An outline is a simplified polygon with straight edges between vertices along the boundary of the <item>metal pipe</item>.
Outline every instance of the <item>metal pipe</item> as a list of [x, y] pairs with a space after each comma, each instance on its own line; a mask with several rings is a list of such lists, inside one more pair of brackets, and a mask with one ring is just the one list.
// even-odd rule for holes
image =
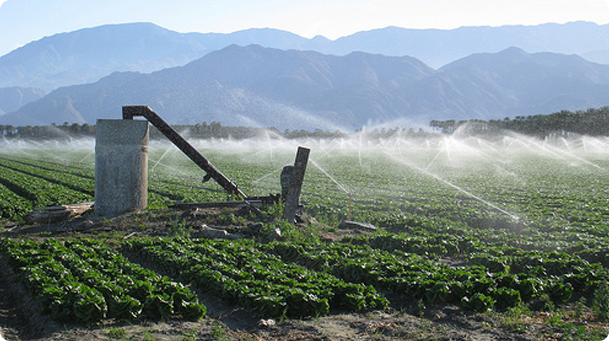
[[231, 181], [191, 145], [183, 138], [157, 114], [149, 106], [123, 106], [123, 119], [133, 119], [134, 116], [143, 116], [161, 132], [185, 154], [194, 162], [207, 173], [205, 179], [212, 178], [230, 194], [237, 194], [246, 199], [249, 197], [239, 189], [235, 183]]

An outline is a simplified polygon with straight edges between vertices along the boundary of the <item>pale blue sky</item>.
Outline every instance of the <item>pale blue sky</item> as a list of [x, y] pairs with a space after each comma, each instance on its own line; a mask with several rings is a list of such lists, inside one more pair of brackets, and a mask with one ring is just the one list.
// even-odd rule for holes
[[609, 0], [299, 0], [103, 0], [0, 0], [0, 56], [28, 42], [57, 33], [106, 24], [143, 21], [152, 22], [160, 26], [180, 32], [215, 32], [226, 33], [254, 27], [258, 28], [267, 27], [286, 30], [308, 38], [319, 35], [334, 39], [360, 31], [391, 26], [410, 28], [432, 28], [449, 29], [465, 26], [533, 25], [550, 22], [561, 23], [573, 21], [588, 21], [604, 24], [609, 23]]

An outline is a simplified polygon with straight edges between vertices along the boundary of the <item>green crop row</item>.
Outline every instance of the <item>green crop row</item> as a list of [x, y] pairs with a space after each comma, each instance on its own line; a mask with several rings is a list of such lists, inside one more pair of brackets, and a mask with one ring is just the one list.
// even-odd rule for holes
[[26, 213], [32, 209], [31, 202], [16, 194], [4, 185], [0, 183], [0, 218], [3, 218], [15, 220], [20, 220]]
[[48, 206], [90, 201], [93, 199], [92, 195], [71, 189], [53, 182], [51, 182], [36, 176], [14, 170], [0, 165], [0, 183], [10, 189], [16, 194], [29, 200], [33, 206]]
[[76, 321], [84, 323], [94, 323], [106, 318], [126, 320], [142, 317], [157, 319], [165, 319], [177, 316], [185, 319], [196, 320], [206, 313], [206, 308], [198, 302], [197, 296], [181, 284], [170, 280], [130, 262], [121, 255], [96, 241], [61, 241], [50, 239], [38, 243], [32, 240], [18, 241], [4, 238], [0, 244], [12, 268], [42, 308], [44, 313], [50, 314], [52, 318], [58, 321]]
[[76, 160], [69, 162], [65, 161], [63, 162], [59, 162], [53, 158], [49, 159], [43, 155], [36, 154], [29, 156], [24, 155], [6, 154], [1, 154], [0, 159], [3, 163], [7, 161], [19, 163], [23, 165], [33, 167], [37, 169], [50, 172], [51, 174], [55, 173], [68, 174], [72, 176], [94, 180], [95, 176], [95, 171], [93, 165], [86, 164], [82, 164]]
[[330, 309], [345, 309], [351, 311], [358, 311], [371, 308], [385, 308], [389, 302], [371, 286], [347, 283], [331, 275], [308, 270], [304, 267], [285, 263], [275, 256], [262, 252], [252, 245], [237, 242], [199, 240], [195, 242], [185, 239], [172, 240], [164, 238], [131, 240], [125, 245], [129, 251], [157, 264], [170, 274], [185, 282], [191, 282], [204, 291], [217, 296], [228, 302], [238, 304], [254, 311], [262, 317], [278, 317], [282, 316], [297, 317], [326, 315]]
[[[264, 249], [281, 257], [284, 262], [296, 263], [317, 271], [324, 271], [350, 282], [370, 285], [416, 299], [421, 299], [436, 303], [464, 303], [464, 307], [475, 309], [489, 308], [494, 305], [504, 308], [513, 306], [521, 301], [540, 297], [545, 294], [553, 300], [560, 302], [569, 300], [574, 291], [591, 296], [609, 276], [608, 272], [599, 264], [592, 264], [580, 258], [557, 253], [544, 254], [523, 252], [515, 252], [511, 255], [502, 257], [479, 253], [469, 258], [470, 262], [460, 266], [450, 267], [421, 256], [402, 251], [413, 240], [404, 239], [398, 242], [393, 238], [388, 239], [384, 238], [348, 238], [345, 243], [324, 244], [275, 242], [267, 245]], [[473, 297], [480, 301], [481, 295], [485, 295], [485, 305], [474, 304], [469, 303]], [[373, 248], [365, 244], [373, 245], [378, 248]]]
[[[313, 150], [305, 178], [302, 198], [305, 212], [330, 225], [337, 225], [343, 219], [367, 222], [396, 233], [419, 234], [427, 242], [418, 247], [423, 249], [446, 248], [442, 235], [458, 233], [484, 248], [498, 243], [533, 251], [579, 252], [585, 249], [598, 251], [609, 247], [606, 228], [609, 224], [608, 180], [601, 168], [609, 163], [603, 155], [586, 162], [530, 153], [503, 155], [491, 150], [483, 159], [465, 163], [457, 158], [447, 160], [444, 153], [433, 148], [410, 150], [381, 149], [343, 150], [338, 144], [331, 147], [322, 145]], [[150, 150], [163, 164], [151, 162], [149, 201], [151, 208], [162, 208], [178, 201], [187, 202], [227, 199], [222, 189], [212, 181], [205, 184], [200, 183], [203, 172], [181, 154]], [[293, 157], [284, 150], [274, 151], [204, 150], [203, 154], [248, 193], [264, 195], [277, 192], [280, 168]], [[62, 181], [62, 166], [69, 174], [93, 179], [93, 166], [80, 163], [88, 152], [61, 155], [65, 160], [60, 162], [52, 150], [29, 150], [20, 154], [2, 154], [1, 159], [27, 164], [32, 175], [38, 168], [49, 179], [56, 171], [55, 182]], [[63, 190], [25, 191], [7, 180], [0, 182], [30, 204], [4, 204], [3, 217], [13, 216], [49, 200], [44, 197]], [[431, 232], [438, 236], [437, 243], [420, 232]], [[587, 258], [600, 258], [588, 252]], [[0, 168], [0, 178], [4, 177], [4, 168]], [[78, 200], [71, 196], [70, 203]]]
[[95, 186], [95, 180], [88, 177], [77, 176], [57, 169], [51, 170], [32, 165], [29, 165], [25, 163], [2, 159], [2, 165], [13, 170], [17, 171], [49, 181], [64, 186], [73, 190], [85, 193], [91, 196], [94, 196]]

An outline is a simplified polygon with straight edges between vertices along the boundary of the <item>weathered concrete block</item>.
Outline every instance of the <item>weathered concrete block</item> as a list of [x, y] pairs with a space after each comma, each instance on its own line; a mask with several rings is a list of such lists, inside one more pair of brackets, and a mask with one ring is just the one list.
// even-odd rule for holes
[[116, 215], [127, 212], [147, 208], [149, 127], [148, 121], [136, 120], [120, 120], [98, 120], [96, 126], [96, 140], [95, 151], [96, 155], [95, 176], [95, 212], [99, 215]]

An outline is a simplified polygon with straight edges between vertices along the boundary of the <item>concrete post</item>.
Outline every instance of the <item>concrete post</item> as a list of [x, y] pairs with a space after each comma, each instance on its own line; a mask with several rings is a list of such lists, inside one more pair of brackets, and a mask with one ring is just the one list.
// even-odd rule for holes
[[110, 216], [136, 210], [143, 209], [147, 207], [149, 126], [147, 121], [137, 120], [98, 120], [96, 126], [96, 140], [95, 151], [96, 155], [95, 174], [95, 213], [104, 216]]

